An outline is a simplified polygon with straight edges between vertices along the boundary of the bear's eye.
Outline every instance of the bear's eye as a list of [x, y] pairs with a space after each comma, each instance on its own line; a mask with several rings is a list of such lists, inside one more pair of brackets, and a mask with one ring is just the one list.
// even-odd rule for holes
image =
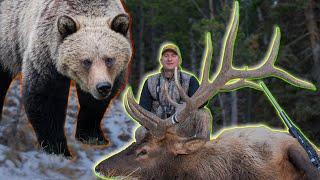
[[147, 150], [144, 149], [142, 150], [138, 153], [137, 153], [136, 157], [137, 155], [137, 157], [142, 156], [147, 154]]
[[82, 66], [86, 69], [90, 69], [91, 65], [92, 65], [92, 61], [88, 59], [86, 59], [82, 61]]
[[111, 68], [113, 65], [115, 60], [113, 59], [115, 58], [105, 58], [105, 63], [108, 68]]

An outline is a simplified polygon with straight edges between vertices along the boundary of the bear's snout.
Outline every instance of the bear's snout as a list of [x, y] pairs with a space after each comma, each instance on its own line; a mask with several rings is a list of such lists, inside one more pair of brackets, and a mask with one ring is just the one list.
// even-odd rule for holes
[[112, 88], [112, 85], [108, 82], [101, 82], [97, 84], [96, 87], [97, 90], [100, 95], [104, 97], [108, 96]]

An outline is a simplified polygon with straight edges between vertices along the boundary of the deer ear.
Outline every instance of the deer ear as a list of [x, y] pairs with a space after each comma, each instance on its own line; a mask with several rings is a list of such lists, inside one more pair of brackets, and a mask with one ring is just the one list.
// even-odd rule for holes
[[79, 26], [76, 20], [69, 16], [65, 15], [58, 17], [57, 27], [58, 25], [58, 30], [62, 37], [64, 38], [76, 32], [79, 28]]
[[174, 154], [176, 155], [187, 154], [191, 154], [197, 151], [202, 147], [204, 146], [207, 141], [205, 139], [199, 138], [192, 138], [179, 143], [175, 144], [174, 149]]

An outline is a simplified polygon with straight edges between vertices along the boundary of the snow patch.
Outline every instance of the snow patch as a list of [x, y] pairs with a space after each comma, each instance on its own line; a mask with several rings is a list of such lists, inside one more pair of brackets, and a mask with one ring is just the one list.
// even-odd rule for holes
[[75, 131], [78, 101], [77, 102], [75, 87], [72, 87], [69, 99], [65, 129], [66, 134], [68, 141], [69, 147], [78, 156], [73, 160], [66, 159], [62, 156], [50, 155], [40, 150], [35, 146], [36, 140], [34, 133], [27, 120], [21, 104], [20, 82], [17, 78], [12, 84], [7, 96], [3, 112], [3, 118], [0, 124], [0, 179], [10, 179], [14, 180], [27, 179], [96, 179], [92, 169], [95, 163], [114, 151], [124, 146], [132, 141], [132, 135], [136, 125], [125, 113], [121, 100], [115, 100], [105, 115], [103, 122], [103, 130], [108, 136], [110, 143], [109, 147], [95, 147], [83, 144], [75, 140], [74, 136]]

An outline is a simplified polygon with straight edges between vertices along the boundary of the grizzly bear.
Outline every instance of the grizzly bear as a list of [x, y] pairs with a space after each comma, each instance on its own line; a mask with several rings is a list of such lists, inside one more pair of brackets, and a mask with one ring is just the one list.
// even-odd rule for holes
[[67, 146], [64, 128], [70, 80], [74, 80], [77, 86], [77, 91], [80, 107], [76, 130], [76, 139], [88, 144], [92, 138], [99, 140], [95, 142], [107, 143], [100, 128], [100, 123], [106, 109], [111, 101], [118, 93], [126, 82], [126, 74], [129, 62], [132, 56], [132, 48], [130, 30], [130, 19], [120, 0], [2, 0], [0, 6], [0, 66], [1, 71], [0, 78], [0, 106], [1, 112], [6, 93], [11, 81], [18, 73], [22, 71], [22, 97], [27, 116], [35, 131], [39, 143], [46, 152], [71, 156]]

